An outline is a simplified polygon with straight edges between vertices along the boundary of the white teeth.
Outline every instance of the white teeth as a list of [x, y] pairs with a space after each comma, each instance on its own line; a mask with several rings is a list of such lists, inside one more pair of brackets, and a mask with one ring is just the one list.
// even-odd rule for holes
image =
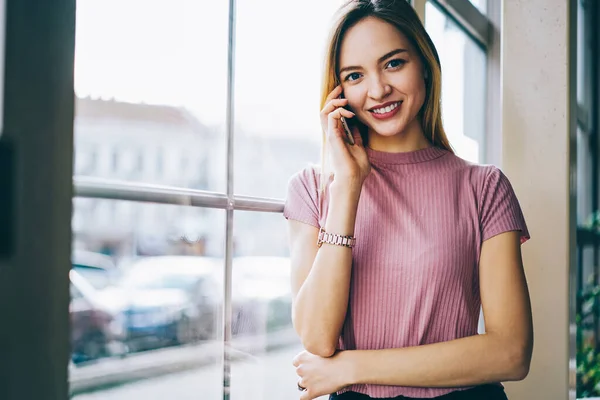
[[399, 102], [394, 104], [383, 108], [375, 109], [372, 111], [375, 113], [382, 114], [387, 113], [397, 108], [400, 103]]

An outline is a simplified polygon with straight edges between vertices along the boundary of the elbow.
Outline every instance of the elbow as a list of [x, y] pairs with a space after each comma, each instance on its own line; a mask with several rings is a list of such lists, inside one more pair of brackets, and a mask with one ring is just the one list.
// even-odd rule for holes
[[336, 346], [331, 346], [326, 343], [322, 342], [314, 343], [316, 342], [307, 342], [303, 341], [303, 345], [306, 351], [312, 354], [316, 355], [320, 357], [327, 358], [331, 357], [335, 354], [336, 350]]
[[330, 341], [323, 339], [323, 336], [320, 336], [305, 332], [298, 332], [304, 349], [310, 353], [324, 358], [328, 358], [333, 356], [336, 351], [336, 344]]
[[334, 339], [326, 339], [329, 335], [324, 332], [316, 332], [317, 330], [313, 327], [300, 327], [295, 314], [293, 316], [293, 325], [299, 337], [304, 349], [310, 353], [325, 358], [333, 357], [337, 349], [337, 338], [339, 335]]
[[510, 368], [507, 374], [507, 381], [519, 381], [524, 380], [527, 376], [529, 372], [529, 363], [525, 362], [521, 362], [514, 365]]
[[520, 381], [525, 379], [529, 373], [531, 360], [531, 350], [525, 346], [512, 351], [508, 351], [508, 358], [506, 371], [506, 381]]

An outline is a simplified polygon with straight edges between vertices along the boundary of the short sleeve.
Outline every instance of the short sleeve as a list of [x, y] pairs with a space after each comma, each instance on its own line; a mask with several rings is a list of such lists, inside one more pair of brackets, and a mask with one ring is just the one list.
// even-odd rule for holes
[[530, 237], [521, 208], [513, 189], [507, 177], [503, 174], [501, 170], [495, 167], [491, 167], [491, 171], [486, 176], [483, 188], [480, 217], [480, 225], [483, 241], [502, 233], [510, 231], [520, 231], [521, 235], [520, 240], [522, 244], [530, 238]]
[[313, 167], [308, 167], [296, 173], [289, 181], [283, 214], [285, 218], [295, 220], [318, 227], [319, 227], [319, 198], [318, 194], [319, 182], [319, 176]]

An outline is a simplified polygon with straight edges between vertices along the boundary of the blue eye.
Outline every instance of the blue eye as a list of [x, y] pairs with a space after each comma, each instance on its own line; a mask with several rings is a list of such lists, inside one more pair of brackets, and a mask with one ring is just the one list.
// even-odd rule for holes
[[396, 68], [401, 66], [405, 64], [406, 62], [405, 60], [401, 59], [393, 59], [395, 60], [391, 60], [387, 65], [391, 68]]
[[347, 81], [352, 81], [356, 80], [360, 78], [360, 74], [355, 72], [355, 73], [348, 74], [344, 80]]

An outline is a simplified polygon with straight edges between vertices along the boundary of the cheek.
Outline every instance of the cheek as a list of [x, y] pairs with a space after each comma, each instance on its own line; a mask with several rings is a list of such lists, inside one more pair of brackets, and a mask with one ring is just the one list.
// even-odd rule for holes
[[420, 109], [423, 104], [424, 104], [426, 96], [426, 86], [424, 82], [420, 82], [422, 83], [419, 85], [417, 93], [418, 93], [415, 97], [416, 106]]
[[[357, 114], [361, 113], [363, 110], [365, 95], [361, 91], [355, 90], [350, 91], [349, 89], [344, 92], [345, 97], [348, 101], [347, 105], [345, 108], [350, 110]], [[353, 89], [358, 89], [357, 87]]]
[[424, 90], [424, 81], [421, 75], [415, 72], [411, 71], [404, 74], [399, 75], [397, 81], [396, 80], [397, 87], [400, 91], [408, 95], [413, 96]]
[[420, 75], [416, 75], [408, 79], [403, 82], [403, 92], [410, 97], [410, 102], [412, 107], [419, 108], [423, 105], [426, 95], [426, 87], [425, 83], [423, 79]]

